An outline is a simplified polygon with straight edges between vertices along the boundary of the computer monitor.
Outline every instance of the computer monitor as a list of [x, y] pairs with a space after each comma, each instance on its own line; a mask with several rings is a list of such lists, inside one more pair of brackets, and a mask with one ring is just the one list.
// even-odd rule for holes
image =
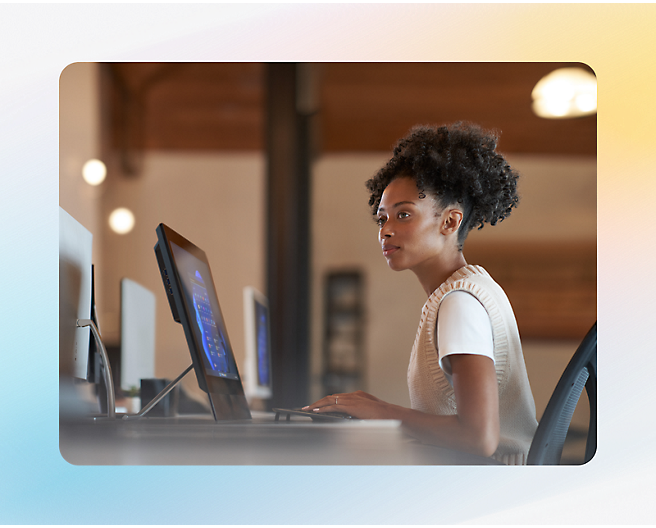
[[90, 332], [88, 327], [81, 328], [76, 326], [77, 319], [91, 319], [92, 310], [92, 234], [60, 206], [59, 211], [59, 287], [60, 327], [60, 363], [64, 374], [86, 381], [89, 377], [88, 367]]
[[164, 224], [160, 224], [156, 229], [158, 241], [154, 248], [165, 289], [174, 320], [180, 323], [183, 327], [199, 387], [208, 394], [211, 409], [215, 420], [250, 419], [251, 416], [221, 311], [208, 261], [204, 251]]
[[244, 307], [244, 320], [246, 353], [245, 358], [244, 387], [247, 399], [258, 398], [264, 400], [272, 398], [272, 385], [269, 310], [267, 298], [253, 287], [248, 286], [243, 289]]
[[120, 332], [121, 336], [120, 357], [120, 386], [124, 391], [128, 391], [134, 387], [140, 387], [141, 379], [155, 378], [155, 337], [156, 301], [155, 294], [140, 284], [128, 278], [122, 278], [121, 283], [121, 319]]

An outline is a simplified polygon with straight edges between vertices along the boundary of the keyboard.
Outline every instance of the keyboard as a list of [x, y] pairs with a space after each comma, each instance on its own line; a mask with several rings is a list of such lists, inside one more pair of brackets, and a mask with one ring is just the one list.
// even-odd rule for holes
[[280, 421], [280, 415], [286, 415], [285, 421], [290, 421], [292, 415], [309, 417], [316, 421], [336, 421], [354, 419], [356, 419], [346, 413], [340, 412], [331, 412], [319, 413], [308, 410], [304, 410], [300, 408], [291, 409], [273, 408], [273, 412], [275, 412], [275, 420], [276, 422]]

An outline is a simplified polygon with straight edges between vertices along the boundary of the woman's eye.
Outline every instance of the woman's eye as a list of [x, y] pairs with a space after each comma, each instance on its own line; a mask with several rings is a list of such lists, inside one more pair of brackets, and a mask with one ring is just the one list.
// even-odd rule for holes
[[382, 227], [384, 224], [386, 220], [384, 217], [380, 217], [376, 220], [376, 224], [380, 227]]
[[409, 214], [405, 212], [399, 212], [397, 216], [399, 219], [406, 218], [410, 215]]

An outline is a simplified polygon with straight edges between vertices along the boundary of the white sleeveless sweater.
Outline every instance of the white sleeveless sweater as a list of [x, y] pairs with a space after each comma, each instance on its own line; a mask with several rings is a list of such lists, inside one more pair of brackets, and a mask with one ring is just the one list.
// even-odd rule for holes
[[441, 302], [449, 292], [460, 290], [465, 291], [475, 296], [485, 308], [490, 318], [493, 334], [495, 366], [499, 391], [500, 441], [493, 458], [510, 465], [525, 464], [529, 448], [537, 426], [535, 406], [526, 371], [518, 329], [512, 308], [503, 290], [481, 266], [468, 265], [458, 270], [433, 292], [423, 307], [421, 319], [412, 351], [408, 371], [408, 384], [412, 408], [427, 413], [438, 415], [451, 415], [457, 413], [454, 391], [439, 365], [435, 336], [438, 310]]

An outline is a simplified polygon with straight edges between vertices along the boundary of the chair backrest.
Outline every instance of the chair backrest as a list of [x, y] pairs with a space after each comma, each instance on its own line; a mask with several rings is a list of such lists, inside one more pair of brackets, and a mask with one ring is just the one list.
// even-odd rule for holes
[[590, 460], [595, 455], [597, 439], [597, 324], [596, 321], [583, 340], [564, 371], [545, 410], [537, 429], [528, 454], [527, 465], [556, 465], [560, 463], [564, 443], [574, 410], [580, 398], [584, 385], [588, 395], [590, 406], [590, 418], [585, 452], [584, 463]]

